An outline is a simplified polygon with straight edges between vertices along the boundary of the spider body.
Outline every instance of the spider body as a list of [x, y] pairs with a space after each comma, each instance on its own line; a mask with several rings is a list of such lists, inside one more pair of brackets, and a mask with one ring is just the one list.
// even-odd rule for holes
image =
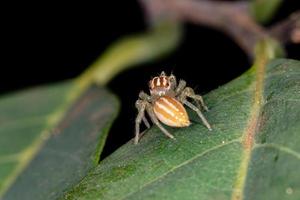
[[[138, 113], [135, 124], [135, 138], [134, 143], [137, 144], [139, 139], [140, 129], [140, 124], [142, 120], [148, 128], [151, 128], [145, 116], [145, 111], [146, 111], [154, 124], [158, 126], [163, 133], [170, 138], [174, 139], [174, 136], [167, 131], [160, 123], [161, 122], [169, 126], [176, 127], [185, 127], [191, 124], [187, 113], [183, 105], [183, 104], [187, 106], [196, 112], [202, 121], [209, 130], [212, 130], [210, 125], [205, 118], [201, 112], [201, 108], [203, 108], [207, 111], [207, 109], [201, 96], [194, 93], [193, 89], [189, 87], [186, 87], [186, 82], [181, 79], [178, 85], [177, 84], [176, 78], [174, 75], [166, 76], [163, 71], [160, 75], [150, 80], [149, 85], [150, 92], [151, 96], [143, 92], [140, 91], [139, 98], [136, 102], [136, 108], [138, 109]], [[187, 98], [190, 98], [194, 100], [196, 104], [196, 106], [188, 101]]]

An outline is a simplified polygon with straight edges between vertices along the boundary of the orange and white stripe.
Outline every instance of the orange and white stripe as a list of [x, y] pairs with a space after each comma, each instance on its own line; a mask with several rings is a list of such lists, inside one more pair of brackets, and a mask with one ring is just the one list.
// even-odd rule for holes
[[156, 100], [153, 107], [155, 115], [161, 122], [169, 126], [176, 127], [185, 127], [190, 125], [190, 123], [189, 118], [185, 109], [181, 103], [174, 98], [167, 96], [163, 96]]
[[169, 89], [170, 87], [170, 85], [169, 80], [167, 76], [157, 76], [159, 77], [154, 77], [150, 82], [149, 84], [150, 88], [150, 90], [153, 90], [159, 88], [164, 88]]

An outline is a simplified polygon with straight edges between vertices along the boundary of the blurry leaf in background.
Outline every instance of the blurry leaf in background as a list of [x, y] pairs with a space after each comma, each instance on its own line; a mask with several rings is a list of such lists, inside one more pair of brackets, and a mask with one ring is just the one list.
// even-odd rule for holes
[[[118, 111], [118, 104], [116, 98], [103, 89], [95, 87], [88, 89], [75, 103], [69, 110], [67, 105], [63, 105], [69, 91], [73, 89], [70, 82], [49, 86], [39, 87], [34, 89], [10, 95], [0, 100], [0, 116], [1, 120], [0, 133], [0, 156], [1, 192], [9, 189], [3, 198], [6, 199], [53, 199], [82, 178], [90, 169], [98, 164], [100, 153], [104, 145], [108, 130]], [[52, 118], [57, 110], [66, 112], [65, 116], [54, 129], [50, 126]], [[28, 166], [25, 166], [39, 149], [42, 148]], [[15, 181], [12, 188], [7, 188]], [[44, 143], [50, 134], [50, 138]]]
[[87, 85], [86, 81], [89, 81], [91, 77], [97, 84], [103, 85], [107, 83], [121, 71], [127, 68], [137, 66], [142, 63], [152, 61], [162, 57], [169, 53], [176, 48], [179, 44], [181, 40], [182, 34], [182, 28], [180, 24], [176, 22], [165, 22], [156, 24], [150, 29], [146, 32], [142, 34], [138, 34], [125, 37], [118, 40], [109, 47], [81, 76], [79, 79], [79, 85]]
[[166, 138], [158, 128], [154, 127], [147, 131], [138, 145], [133, 145], [132, 140], [105, 159], [93, 170], [75, 187], [64, 195], [61, 199], [171, 199], [295, 199], [299, 199], [300, 193], [300, 151], [299, 147], [300, 113], [300, 61], [282, 59], [274, 60], [266, 67], [264, 58], [256, 62], [255, 67], [233, 81], [203, 97], [211, 110], [204, 114], [213, 126], [213, 131], [208, 131], [198, 119], [194, 113], [190, 112], [193, 123], [190, 127], [180, 129], [168, 128], [178, 140], [174, 141]]
[[21, 170], [26, 163], [29, 155], [34, 150], [32, 145], [37, 145], [36, 139], [41, 136], [48, 123], [48, 119], [52, 112], [64, 102], [67, 91], [71, 89], [71, 83], [64, 83], [59, 87], [55, 86], [51, 86], [43, 88], [36, 88], [29, 91], [23, 91], [19, 93], [11, 94], [2, 97], [0, 101], [0, 178], [0, 191], [3, 192], [14, 179], [16, 174]]
[[270, 21], [280, 6], [280, 4], [284, 1], [280, 0], [252, 0], [251, 6], [251, 10], [252, 14], [257, 21], [261, 23], [266, 23]]

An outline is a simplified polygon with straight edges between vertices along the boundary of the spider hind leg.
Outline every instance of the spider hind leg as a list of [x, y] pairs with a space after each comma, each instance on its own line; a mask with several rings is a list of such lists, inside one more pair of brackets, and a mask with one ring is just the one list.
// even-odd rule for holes
[[[185, 87], [178, 96], [178, 100], [190, 108], [195, 111], [204, 124], [210, 131], [212, 130], [211, 126], [204, 116], [201, 111], [201, 107], [202, 108], [207, 111], [208, 111], [208, 109], [204, 102], [202, 97], [199, 95], [195, 94], [192, 88], [188, 87]], [[197, 106], [194, 105], [187, 100], [187, 98], [191, 98], [192, 99], [196, 102]]]

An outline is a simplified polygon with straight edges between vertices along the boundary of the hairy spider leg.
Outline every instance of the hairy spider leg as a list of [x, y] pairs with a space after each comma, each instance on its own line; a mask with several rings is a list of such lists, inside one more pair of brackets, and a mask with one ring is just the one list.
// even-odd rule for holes
[[140, 124], [143, 118], [144, 118], [144, 114], [146, 106], [146, 102], [142, 100], [137, 100], [136, 103], [136, 107], [138, 110], [138, 114], [135, 121], [135, 136], [134, 143], [137, 144], [139, 139], [140, 128]]
[[175, 90], [175, 94], [176, 96], [180, 95], [186, 86], [186, 82], [184, 80], [180, 80], [178, 85], [176, 89]]
[[148, 113], [152, 121], [166, 136], [172, 139], [175, 139], [173, 135], [168, 132], [159, 122], [154, 112], [152, 107], [148, 105], [149, 106], [146, 106], [147, 113]]
[[211, 126], [201, 112], [200, 109], [195, 106], [191, 103], [186, 100], [184, 100], [183, 103], [196, 112], [204, 124], [210, 131], [212, 130]]

